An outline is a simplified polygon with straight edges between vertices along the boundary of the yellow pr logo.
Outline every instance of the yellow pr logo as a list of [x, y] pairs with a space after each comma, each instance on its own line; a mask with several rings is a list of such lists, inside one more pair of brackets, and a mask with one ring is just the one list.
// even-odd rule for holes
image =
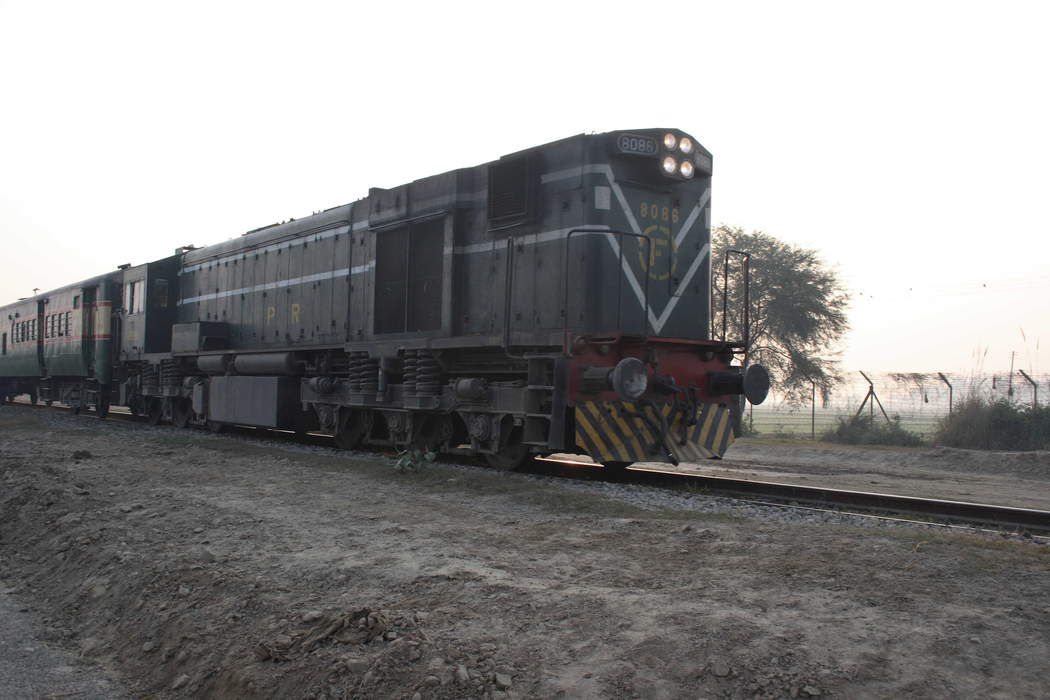
[[[668, 280], [676, 259], [675, 242], [668, 227], [653, 224], [642, 232], [648, 240], [648, 244], [640, 244], [638, 254], [639, 262], [643, 270], [647, 270], [651, 280]], [[645, 252], [646, 247], [649, 252], [647, 264]], [[669, 256], [670, 260], [665, 262]]]

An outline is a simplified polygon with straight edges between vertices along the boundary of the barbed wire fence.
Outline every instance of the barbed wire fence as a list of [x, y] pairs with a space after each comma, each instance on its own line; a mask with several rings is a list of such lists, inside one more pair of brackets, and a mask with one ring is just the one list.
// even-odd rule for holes
[[815, 392], [815, 398], [802, 405], [791, 405], [773, 394], [761, 405], [748, 407], [745, 419], [753, 431], [761, 435], [788, 435], [796, 437], [820, 437], [823, 432], [836, 426], [840, 418], [861, 415], [884, 421], [883, 410], [890, 419], [899, 417], [902, 427], [925, 437], [932, 435], [941, 419], [948, 415], [950, 409], [971, 398], [1008, 400], [1019, 406], [1050, 405], [1050, 373], [1032, 373], [1016, 371], [968, 373], [938, 372], [879, 372], [853, 371], [846, 374], [844, 383], [835, 388], [827, 402], [823, 402], [819, 391]]

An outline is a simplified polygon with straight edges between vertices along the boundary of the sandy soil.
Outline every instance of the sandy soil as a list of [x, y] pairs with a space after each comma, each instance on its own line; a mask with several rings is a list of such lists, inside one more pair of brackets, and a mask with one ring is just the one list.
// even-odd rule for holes
[[117, 672], [136, 696], [155, 698], [517, 698], [1046, 697], [1050, 650], [1050, 549], [1042, 545], [919, 529], [874, 529], [764, 522], [665, 509], [648, 510], [511, 475], [437, 465], [401, 475], [389, 459], [252, 441], [3, 406], [0, 410], [0, 580], [44, 615], [49, 634]]

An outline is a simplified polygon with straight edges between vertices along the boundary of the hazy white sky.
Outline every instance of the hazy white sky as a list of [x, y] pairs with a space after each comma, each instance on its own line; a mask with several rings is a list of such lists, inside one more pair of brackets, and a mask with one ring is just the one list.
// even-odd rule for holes
[[847, 370], [1003, 370], [1016, 350], [1020, 367], [1046, 371], [1050, 345], [1050, 230], [1044, 212], [1050, 184], [1049, 12], [1045, 3], [806, 3], [467, 3], [61, 2], [0, 0], [0, 302], [115, 268], [168, 255], [180, 244], [212, 244], [266, 224], [357, 199], [371, 186], [391, 186], [580, 132], [660, 126], [681, 128], [695, 135], [716, 156], [712, 221], [766, 231], [790, 242], [818, 249], [856, 292], [844, 359]]

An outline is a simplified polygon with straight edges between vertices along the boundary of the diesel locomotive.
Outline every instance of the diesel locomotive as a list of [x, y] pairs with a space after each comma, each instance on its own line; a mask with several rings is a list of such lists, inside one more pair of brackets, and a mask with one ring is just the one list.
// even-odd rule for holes
[[105, 415], [111, 405], [125, 406], [155, 424], [167, 420], [179, 427], [240, 425], [331, 434], [340, 446], [385, 445], [484, 456], [495, 468], [514, 469], [535, 454], [576, 453], [615, 468], [639, 461], [677, 463], [722, 455], [735, 436], [731, 417], [743, 396], [759, 404], [769, 390], [769, 374], [746, 360], [747, 341], [712, 337], [710, 199], [712, 156], [691, 135], [675, 129], [643, 129], [579, 135], [389, 189], [375, 188], [357, 202], [254, 230], [215, 246], [178, 248], [172, 256], [135, 267], [129, 266], [1, 307], [0, 397], [28, 393], [33, 400], [58, 401]]

